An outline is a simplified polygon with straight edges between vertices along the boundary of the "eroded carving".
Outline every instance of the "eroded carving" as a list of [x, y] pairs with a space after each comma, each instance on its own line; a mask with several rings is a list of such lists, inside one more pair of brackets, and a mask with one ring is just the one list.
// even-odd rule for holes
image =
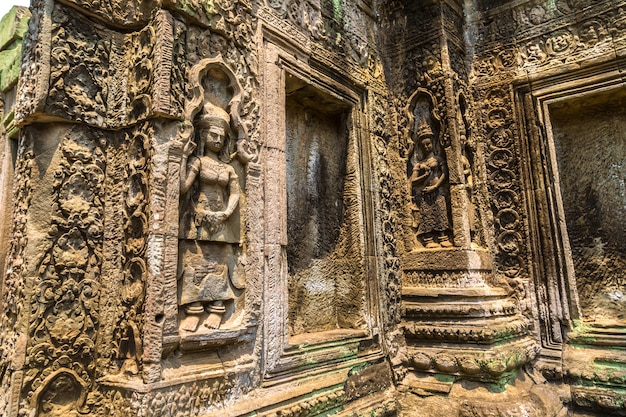
[[186, 108], [187, 117], [182, 134], [184, 142], [181, 164], [181, 218], [179, 236], [179, 302], [184, 315], [181, 319], [181, 329], [190, 332], [196, 331], [201, 321], [203, 326], [210, 329], [217, 329], [227, 320], [236, 321], [242, 313], [242, 296], [245, 285], [244, 255], [240, 246], [242, 242], [240, 210], [243, 185], [243, 164], [248, 163], [249, 153], [235, 151], [237, 146], [242, 150], [247, 139], [245, 130], [234, 123], [239, 121], [241, 87], [230, 69], [219, 59], [204, 59], [191, 70], [194, 96]]
[[89, 13], [97, 16], [104, 21], [111, 22], [117, 25], [122, 25], [135, 26], [139, 24], [144, 24], [150, 19], [161, 4], [161, 0], [149, 0], [131, 1], [131, 2], [120, 0], [68, 0], [68, 2], [83, 9]]
[[113, 359], [121, 372], [135, 377], [141, 370], [141, 361], [143, 346], [142, 338], [144, 325], [143, 313], [148, 269], [146, 262], [147, 236], [149, 232], [148, 205], [150, 194], [149, 181], [151, 158], [151, 146], [149, 137], [155, 133], [149, 123], [145, 123], [136, 130], [127, 132], [124, 138], [126, 146], [126, 163], [124, 168], [123, 217], [123, 224], [125, 243], [122, 250], [122, 274], [119, 302], [113, 337]]
[[[25, 310], [22, 300], [25, 296], [24, 270], [27, 268], [25, 256], [25, 249], [29, 240], [27, 232], [27, 214], [32, 200], [32, 189], [31, 176], [34, 164], [33, 139], [27, 130], [21, 139], [18, 151], [19, 158], [15, 171], [16, 176], [24, 180], [15, 182], [13, 191], [15, 203], [13, 217], [12, 238], [8, 254], [9, 263], [5, 278], [2, 283], [2, 305], [6, 307], [0, 317], [0, 380], [2, 387], [10, 386], [14, 372], [23, 354], [18, 326], [21, 324], [20, 319]], [[0, 393], [0, 413], [7, 414], [9, 408], [16, 399], [16, 390], [2, 389]]]
[[[36, 285], [31, 297], [32, 312], [30, 319], [28, 345], [26, 350], [30, 371], [24, 381], [23, 390], [24, 399], [32, 404], [37, 404], [40, 398], [57, 398], [59, 403], [48, 410], [49, 416], [61, 416], [68, 399], [48, 391], [57, 386], [66, 387], [80, 381], [79, 396], [87, 396], [87, 390], [94, 382], [95, 370], [94, 366], [96, 341], [99, 324], [98, 305], [100, 287], [99, 278], [103, 256], [102, 252], [105, 157], [103, 151], [107, 145], [105, 139], [80, 128], [69, 130], [61, 145], [60, 154], [62, 159], [56, 171], [53, 187], [55, 204], [50, 227], [37, 272]], [[53, 373], [68, 367], [76, 374], [72, 377], [64, 376], [50, 377]]]
[[417, 236], [426, 249], [452, 246], [447, 234], [450, 228], [445, 189], [445, 182], [447, 178], [447, 167], [444, 158], [434, 152], [434, 136], [432, 130], [424, 118], [418, 123], [417, 135], [418, 141], [422, 146], [423, 157], [413, 165], [411, 176], [409, 180], [413, 191], [413, 196], [417, 209], [416, 216]]
[[108, 93], [108, 73], [109, 57], [111, 53], [110, 32], [101, 26], [86, 22], [62, 6], [57, 5], [52, 13], [53, 26], [51, 35], [55, 41], [55, 46], [51, 52], [50, 59], [50, 88], [47, 99], [47, 105], [51, 113], [62, 117], [68, 114], [79, 114], [85, 122], [103, 126], [106, 116], [106, 104]]

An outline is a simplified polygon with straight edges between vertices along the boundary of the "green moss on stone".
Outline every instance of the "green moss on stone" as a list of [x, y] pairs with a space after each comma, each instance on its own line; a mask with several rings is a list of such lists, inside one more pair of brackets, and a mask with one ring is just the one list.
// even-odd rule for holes
[[16, 45], [11, 49], [0, 51], [0, 91], [5, 92], [14, 85], [15, 85], [19, 77], [22, 47], [21, 43]]
[[22, 40], [28, 26], [28, 21], [30, 17], [30, 12], [27, 8], [15, 6], [0, 20], [0, 91], [5, 92], [16, 84], [19, 76], [22, 50]]
[[4, 15], [0, 21], [0, 49], [5, 50], [13, 43], [18, 40], [21, 40], [28, 27], [28, 21], [30, 17], [30, 12], [27, 7], [13, 6], [6, 15]]

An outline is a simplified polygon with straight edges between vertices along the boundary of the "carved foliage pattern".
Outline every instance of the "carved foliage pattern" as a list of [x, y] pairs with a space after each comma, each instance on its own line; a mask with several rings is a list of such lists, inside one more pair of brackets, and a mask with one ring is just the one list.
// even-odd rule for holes
[[398, 96], [402, 95], [408, 98], [418, 86], [424, 87], [433, 80], [441, 78], [443, 74], [438, 28], [432, 29], [437, 26], [422, 23], [440, 21], [440, 15], [439, 5], [421, 6], [417, 2], [409, 3], [401, 1], [388, 1], [381, 8], [381, 36], [384, 43], [385, 63], [388, 67], [385, 72], [390, 75], [389, 81], [394, 84], [390, 87]]
[[29, 20], [29, 26], [24, 39], [18, 92], [15, 119], [20, 120], [26, 115], [32, 114], [38, 105], [42, 94], [42, 87], [40, 84], [49, 77], [46, 72], [46, 68], [42, 63], [42, 57], [45, 53], [43, 40], [44, 34], [44, 23], [45, 15], [44, 6], [45, 0], [32, 0], [31, 18]]
[[520, 209], [522, 201], [520, 174], [516, 136], [517, 126], [514, 121], [510, 87], [504, 85], [491, 88], [477, 94], [482, 97], [482, 107], [483, 133], [486, 140], [485, 156], [486, 160], [488, 191], [492, 197], [491, 208], [495, 218], [494, 227], [495, 231], [497, 270], [513, 281], [528, 276], [525, 259], [527, 255], [527, 250], [524, 238], [526, 234], [524, 224], [524, 214]]
[[316, 0], [267, 0], [267, 8], [261, 11], [260, 15], [265, 19], [280, 27], [283, 31], [290, 33], [291, 37], [306, 46], [312, 41], [323, 47], [325, 51], [342, 52], [342, 61], [347, 61], [359, 67], [367, 68], [371, 63], [369, 57], [375, 52], [370, 48], [365, 21], [366, 13], [353, 3], [342, 1]]
[[182, 119], [185, 97], [185, 85], [184, 80], [187, 80], [186, 51], [186, 28], [184, 24], [178, 20], [174, 20], [172, 24], [173, 45], [172, 46], [172, 66], [170, 87], [165, 92], [171, 99], [171, 105], [174, 110], [173, 114]]
[[249, 19], [249, 15], [252, 9], [252, 3], [248, 0], [216, 0], [209, 2], [193, 0], [165, 0], [167, 6], [189, 17], [203, 27], [207, 27], [216, 32], [223, 34], [232, 33], [237, 31], [239, 25], [243, 23], [245, 26], [245, 21]]
[[196, 382], [189, 385], [158, 393], [149, 400], [151, 404], [148, 409], [147, 417], [155, 417], [162, 416], [179, 417], [191, 415], [200, 415], [208, 409], [213, 408], [217, 405], [220, 406], [225, 399], [226, 393], [233, 388], [233, 381], [228, 379], [216, 379], [208, 381]]
[[[173, 388], [153, 392], [145, 396], [137, 393], [128, 394], [115, 390], [108, 390], [101, 392], [99, 402], [105, 405], [97, 410], [94, 415], [102, 417], [137, 415], [140, 411], [137, 407], [142, 403], [145, 407], [145, 416], [178, 417], [203, 414], [211, 411], [215, 412], [222, 407], [225, 399], [224, 393], [231, 391], [234, 386], [234, 381], [227, 379], [214, 379], [206, 381], [196, 381]], [[303, 400], [296, 402], [291, 402], [277, 409], [275, 416], [301, 417], [317, 415], [342, 406], [346, 399], [345, 391], [342, 388], [307, 397]]]
[[[11, 375], [11, 366], [16, 354], [17, 331], [16, 324], [23, 311], [24, 286], [23, 273], [25, 267], [24, 250], [28, 241], [26, 230], [27, 213], [31, 199], [31, 185], [30, 181], [33, 163], [32, 141], [26, 130], [22, 135], [17, 157], [17, 165], [15, 169], [15, 183], [13, 192], [15, 204], [13, 214], [12, 240], [7, 256], [10, 261], [8, 265], [3, 287], [1, 304], [3, 313], [0, 317], [0, 386], [8, 388]], [[5, 410], [10, 400], [10, 390], [3, 388], [0, 392], [0, 415], [7, 415]]]
[[149, 20], [152, 16], [152, 14], [156, 8], [160, 4], [160, 0], [142, 0], [130, 2], [126, 0], [67, 0], [78, 6], [94, 14], [103, 19], [119, 24], [134, 24], [143, 23]]
[[122, 278], [117, 315], [113, 337], [114, 345], [113, 354], [119, 365], [122, 365], [125, 371], [134, 374], [141, 370], [141, 361], [143, 325], [143, 313], [146, 281], [148, 273], [146, 262], [147, 239], [148, 233], [149, 170], [151, 158], [150, 142], [149, 138], [153, 135], [153, 129], [148, 123], [144, 123], [141, 127], [126, 133], [125, 138], [127, 162], [124, 172], [124, 203], [123, 218], [124, 239], [125, 243], [122, 249]]
[[185, 65], [184, 60], [185, 53], [184, 46], [185, 41], [184, 30], [184, 25], [173, 19], [166, 11], [160, 11], [149, 25], [139, 31], [128, 34], [124, 37], [123, 60], [122, 64], [126, 67], [128, 62], [128, 72], [123, 72], [115, 78], [126, 77], [122, 84], [125, 88], [120, 88], [126, 95], [124, 102], [116, 106], [115, 110], [123, 110], [122, 119], [127, 125], [143, 120], [157, 113], [161, 113], [176, 117], [182, 117], [182, 113], [184, 98]]
[[98, 325], [99, 276], [102, 263], [103, 207], [105, 160], [103, 152], [107, 142], [88, 135], [82, 129], [74, 128], [64, 139], [60, 147], [61, 161], [55, 173], [53, 188], [55, 206], [48, 235], [30, 301], [31, 309], [27, 355], [29, 368], [23, 387], [25, 400], [32, 404], [34, 394], [46, 388], [52, 374], [63, 370], [73, 375], [74, 383], [82, 385], [83, 389], [93, 382], [95, 370], [95, 347]]
[[299, 27], [313, 38], [318, 40], [323, 39], [327, 39], [326, 30], [322, 16], [322, 2], [319, 0], [269, 0], [268, 5], [282, 17], [286, 19], [293, 24]]
[[396, 244], [396, 214], [399, 210], [396, 205], [399, 200], [395, 198], [399, 188], [395, 186], [394, 180], [389, 166], [391, 156], [388, 152], [392, 138], [387, 127], [391, 125], [387, 111], [388, 103], [383, 96], [372, 94], [370, 98], [370, 132], [372, 139], [373, 156], [375, 171], [378, 175], [379, 202], [380, 206], [379, 210], [380, 216], [378, 227], [382, 232], [382, 242], [384, 258], [384, 262], [382, 270], [385, 278], [380, 284], [384, 291], [383, 297], [387, 307], [383, 318], [386, 325], [393, 327], [400, 319], [400, 264]]
[[[47, 35], [50, 39], [29, 39], [25, 46], [25, 60], [22, 67], [20, 95], [16, 112], [17, 121], [21, 121], [41, 111], [52, 115], [101, 127], [123, 127], [161, 112], [173, 117], [181, 117], [184, 98], [184, 37], [180, 23], [174, 21], [170, 14], [163, 10], [154, 14], [154, 19], [141, 30], [126, 33], [108, 28], [67, 6], [55, 3], [51, 16], [47, 16], [43, 6], [38, 6], [31, 22], [32, 29], [38, 32], [37, 36], [43, 38]], [[53, 45], [51, 51], [45, 49], [46, 45]]]
[[162, 390], [154, 391], [148, 394], [120, 392], [114, 389], [102, 391], [99, 395], [102, 406], [94, 413], [99, 417], [118, 417], [134, 415], [144, 415], [148, 417], [179, 417], [201, 415], [222, 406], [226, 395], [234, 387], [234, 381], [227, 378], [218, 378], [200, 381], [195, 381]]
[[151, 111], [153, 103], [152, 100], [152, 90], [154, 85], [155, 59], [156, 32], [152, 26], [147, 26], [146, 28], [129, 36], [125, 39], [126, 45], [125, 49], [127, 50], [130, 57], [130, 71], [128, 75], [128, 85], [126, 111], [127, 120], [132, 123], [145, 116]]
[[108, 68], [110, 52], [110, 42], [105, 29], [74, 13], [69, 12], [62, 6], [56, 5], [52, 15], [53, 26], [51, 30], [53, 47], [50, 56], [50, 88], [47, 100], [47, 107], [50, 114], [64, 117], [69, 114], [76, 115], [78, 119], [91, 124], [102, 124], [106, 118], [106, 105], [108, 93], [108, 87], [107, 83], [109, 74]]
[[403, 284], [407, 286], [426, 288], [448, 288], [481, 287], [487, 285], [497, 285], [496, 281], [492, 273], [478, 270], [471, 270], [467, 271], [404, 271]]
[[503, 72], [519, 70], [537, 70], [548, 69], [566, 63], [579, 61], [593, 56], [613, 54], [614, 44], [626, 41], [626, 2], [618, 1], [560, 0], [556, 2], [544, 0], [528, 2], [515, 8], [506, 10], [483, 26], [475, 28], [480, 50], [473, 69], [478, 76], [492, 76]]

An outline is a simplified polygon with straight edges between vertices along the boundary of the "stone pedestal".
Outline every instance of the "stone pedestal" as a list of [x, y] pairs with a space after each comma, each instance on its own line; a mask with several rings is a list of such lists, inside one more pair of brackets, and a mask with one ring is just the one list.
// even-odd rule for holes
[[409, 253], [403, 257], [402, 326], [406, 340], [405, 361], [410, 371], [402, 383], [412, 388], [446, 392], [457, 379], [479, 381], [496, 384], [503, 384], [515, 377], [520, 368], [534, 358], [538, 347], [529, 335], [529, 322], [520, 314], [516, 301], [504, 290], [496, 286], [492, 264], [489, 253], [483, 250], [453, 248], [445, 250], [423, 250]]

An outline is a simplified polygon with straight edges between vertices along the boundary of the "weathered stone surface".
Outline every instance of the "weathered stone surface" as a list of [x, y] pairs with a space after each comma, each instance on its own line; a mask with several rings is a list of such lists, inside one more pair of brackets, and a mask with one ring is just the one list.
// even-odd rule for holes
[[0, 414], [12, 417], [109, 416], [550, 416], [625, 413], [624, 225], [624, 68], [626, 64], [626, 3], [622, 0], [425, 0], [214, 0], [115, 1], [33, 0], [27, 34], [21, 43], [27, 11], [15, 8], [0, 24], [0, 87], [4, 105], [0, 173], [0, 296]]
[[[22, 42], [28, 23], [31, 14], [27, 8], [14, 6], [0, 21], [0, 91], [6, 94], [8, 89], [12, 87], [17, 83], [21, 64]], [[3, 122], [7, 125], [6, 121]]]

